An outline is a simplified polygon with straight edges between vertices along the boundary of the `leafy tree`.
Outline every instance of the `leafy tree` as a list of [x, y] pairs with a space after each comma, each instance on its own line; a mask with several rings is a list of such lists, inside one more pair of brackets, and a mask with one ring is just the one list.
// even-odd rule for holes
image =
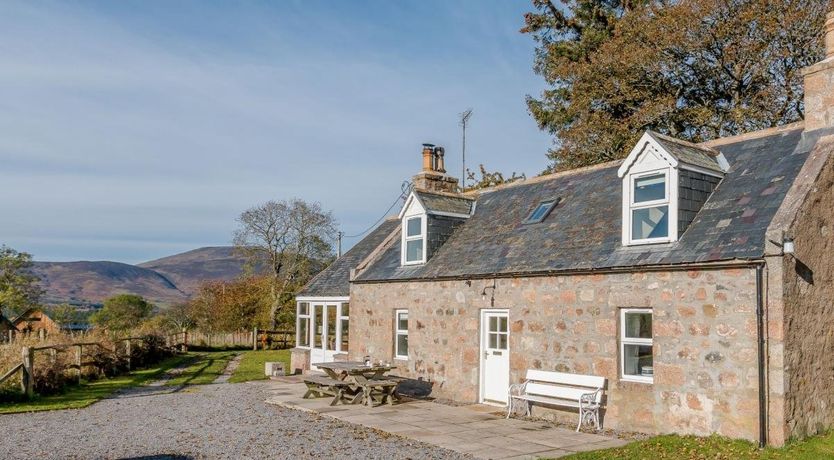
[[78, 317], [76, 308], [66, 303], [56, 305], [46, 308], [47, 315], [61, 327], [65, 327], [68, 325], [77, 321]]
[[560, 6], [549, 0], [533, 0], [535, 11], [526, 15], [523, 33], [531, 34], [538, 44], [534, 69], [551, 85], [538, 98], [528, 97], [528, 108], [540, 127], [554, 135], [555, 145], [549, 153], [550, 169], [566, 169], [623, 158], [646, 128], [694, 142], [786, 124], [803, 118], [801, 69], [822, 58], [821, 31], [829, 0], [688, 0], [670, 1], [564, 0]]
[[4, 311], [11, 316], [22, 313], [27, 309], [36, 305], [42, 293], [38, 283], [40, 279], [31, 272], [32, 264], [32, 258], [30, 254], [23, 252], [18, 252], [11, 248], [4, 246], [0, 246], [0, 310]]
[[188, 330], [194, 327], [196, 324], [195, 312], [191, 303], [183, 303], [174, 305], [166, 310], [162, 315], [164, 323], [171, 327], [174, 331], [178, 332]]
[[466, 190], [476, 190], [481, 189], [525, 179], [526, 175], [522, 173], [519, 175], [513, 171], [511, 176], [507, 178], [500, 172], [490, 172], [486, 170], [485, 165], [479, 165], [480, 179], [476, 178], [476, 173], [468, 169], [467, 170], [467, 179], [472, 185], [466, 187]]
[[271, 287], [270, 278], [266, 276], [247, 277], [232, 281], [212, 281], [203, 283], [189, 305], [188, 314], [202, 331], [209, 332], [229, 332], [244, 329], [250, 329], [256, 326], [263, 327], [271, 323]]
[[153, 305], [140, 296], [131, 294], [120, 294], [105, 300], [102, 309], [90, 316], [91, 322], [97, 326], [103, 328], [113, 331], [122, 332], [130, 330], [137, 327], [152, 315], [154, 309]]
[[309, 280], [317, 269], [316, 262], [333, 257], [333, 252], [330, 243], [334, 240], [336, 231], [335, 220], [331, 212], [323, 210], [319, 203], [309, 203], [299, 199], [286, 201], [270, 201], [244, 211], [238, 219], [239, 227], [234, 236], [234, 242], [237, 248], [248, 256], [250, 263], [261, 264], [265, 260], [269, 270], [270, 324], [274, 330], [279, 312], [283, 307], [291, 304], [296, 290]]

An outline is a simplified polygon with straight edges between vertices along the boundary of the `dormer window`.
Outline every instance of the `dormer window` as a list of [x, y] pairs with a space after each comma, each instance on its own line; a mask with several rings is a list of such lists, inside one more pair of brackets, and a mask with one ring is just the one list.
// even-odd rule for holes
[[729, 168], [729, 164], [721, 153], [705, 147], [647, 131], [617, 171], [623, 181], [622, 224], [622, 242], [624, 246], [632, 245], [669, 243], [677, 241], [693, 221]]
[[424, 216], [417, 216], [404, 219], [403, 238], [403, 245], [405, 249], [403, 252], [403, 265], [425, 263], [425, 251], [426, 247], [425, 240], [426, 229]]
[[669, 202], [668, 171], [653, 172], [631, 176], [630, 221], [630, 242], [634, 244], [669, 241], [669, 219], [670, 209]]
[[471, 198], [465, 196], [419, 190], [414, 190], [409, 195], [399, 215], [401, 222], [401, 266], [426, 264], [446, 241], [458, 226], [471, 216], [475, 207], [475, 201]]

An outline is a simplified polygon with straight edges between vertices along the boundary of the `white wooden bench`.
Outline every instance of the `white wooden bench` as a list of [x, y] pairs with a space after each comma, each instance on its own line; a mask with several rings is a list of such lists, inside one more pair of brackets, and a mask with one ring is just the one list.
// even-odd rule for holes
[[606, 379], [603, 377], [528, 369], [524, 383], [511, 385], [509, 391], [507, 419], [521, 403], [525, 404], [526, 415], [529, 416], [532, 404], [537, 403], [558, 406], [579, 408], [579, 423], [577, 427], [578, 432], [583, 423], [589, 424], [593, 422], [597, 430], [600, 430], [599, 411]]

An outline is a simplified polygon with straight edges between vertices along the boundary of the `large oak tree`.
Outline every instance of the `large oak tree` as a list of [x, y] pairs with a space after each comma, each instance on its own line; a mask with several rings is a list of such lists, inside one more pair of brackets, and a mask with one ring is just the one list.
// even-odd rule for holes
[[821, 60], [824, 13], [832, 6], [829, 0], [690, 0], [668, 1], [630, 0], [532, 0], [535, 11], [527, 14], [522, 32], [531, 34], [538, 44], [534, 68], [550, 86], [538, 97], [528, 97], [528, 108], [540, 127], [554, 135], [554, 146], [549, 153], [549, 170], [574, 168], [624, 157], [645, 129], [649, 129], [695, 142], [786, 124], [803, 118], [802, 68]]

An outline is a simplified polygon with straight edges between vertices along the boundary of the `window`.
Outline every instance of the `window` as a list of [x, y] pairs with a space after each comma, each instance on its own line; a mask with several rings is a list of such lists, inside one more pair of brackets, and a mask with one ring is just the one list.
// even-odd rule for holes
[[395, 310], [395, 358], [400, 359], [408, 359], [408, 310]]
[[649, 383], [653, 381], [652, 311], [648, 309], [622, 309], [621, 314], [621, 361], [622, 371], [621, 376], [623, 380]]
[[310, 323], [311, 319], [310, 316], [309, 303], [305, 302], [299, 302], [297, 309], [297, 333], [296, 342], [298, 347], [310, 347]]
[[341, 352], [347, 352], [349, 349], [349, 303], [342, 303], [339, 317], [340, 329], [340, 335], [341, 333], [340, 342], [341, 344], [339, 350]]
[[404, 224], [404, 245], [403, 264], [416, 264], [425, 262], [425, 240], [424, 236], [425, 224], [425, 220], [423, 216], [406, 218]]
[[632, 176], [630, 208], [630, 239], [632, 243], [669, 241], [669, 195], [667, 173], [663, 172], [659, 173], [655, 172], [647, 174]]
[[527, 218], [523, 223], [535, 223], [542, 222], [549, 214], [555, 206], [559, 203], [560, 199], [553, 199], [540, 202], [538, 205]]
[[508, 350], [508, 338], [509, 334], [508, 325], [508, 317], [504, 316], [490, 315], [488, 318], [488, 340], [485, 348], [492, 350]]

